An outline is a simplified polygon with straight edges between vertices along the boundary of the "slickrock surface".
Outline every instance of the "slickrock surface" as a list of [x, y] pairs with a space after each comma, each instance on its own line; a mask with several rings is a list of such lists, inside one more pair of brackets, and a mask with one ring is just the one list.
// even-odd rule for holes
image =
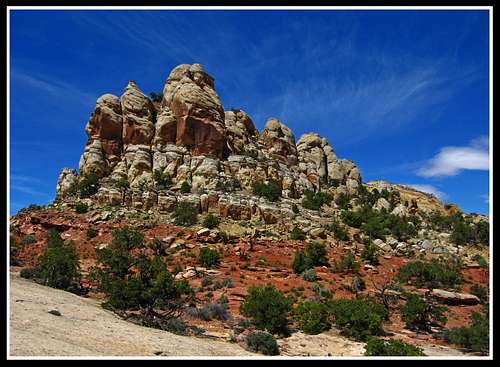
[[[67, 292], [39, 285], [21, 278], [16, 274], [12, 274], [10, 294], [10, 356], [154, 356], [161, 352], [160, 356], [238, 356], [253, 355], [236, 344], [199, 338], [180, 336], [164, 331], [140, 326], [121, 319], [101, 307], [98, 301], [77, 296]], [[52, 315], [49, 310], [58, 310], [62, 316]]]

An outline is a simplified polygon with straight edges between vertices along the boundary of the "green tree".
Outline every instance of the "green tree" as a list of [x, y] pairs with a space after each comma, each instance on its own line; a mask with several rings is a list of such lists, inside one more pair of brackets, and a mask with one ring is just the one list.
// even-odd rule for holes
[[191, 191], [191, 185], [186, 181], [185, 181], [181, 184], [180, 191], [180, 192], [184, 194], [192, 192]]
[[291, 310], [292, 300], [288, 298], [273, 285], [269, 284], [261, 287], [257, 286], [250, 286], [248, 293], [244, 300], [240, 305], [240, 313], [244, 316], [250, 318], [255, 326], [260, 329], [266, 330], [272, 333], [281, 333], [286, 335], [289, 333], [288, 324], [288, 315]]
[[198, 259], [199, 263], [203, 266], [209, 268], [216, 266], [220, 263], [221, 257], [220, 253], [216, 250], [208, 247], [202, 247], [199, 254]]
[[75, 290], [79, 288], [81, 276], [80, 269], [79, 260], [74, 248], [73, 244], [65, 245], [58, 232], [51, 232], [47, 237], [47, 249], [39, 259], [39, 264], [45, 284], [51, 287], [68, 290]]
[[402, 320], [406, 323], [406, 327], [412, 330], [420, 330], [429, 331], [431, 325], [439, 325], [446, 323], [447, 319], [444, 314], [447, 308], [427, 301], [417, 294], [407, 294], [407, 299], [405, 304], [400, 308]]
[[254, 194], [259, 196], [264, 197], [268, 200], [273, 202], [278, 201], [282, 194], [281, 189], [278, 185], [272, 182], [266, 183], [260, 181], [256, 181], [252, 183], [252, 190]]
[[119, 178], [115, 183], [116, 186], [119, 191], [121, 192], [122, 196], [122, 205], [124, 205], [126, 195], [130, 187], [130, 185], [127, 179], [123, 178]]
[[473, 352], [478, 352], [482, 354], [487, 355], [489, 351], [489, 319], [488, 312], [481, 314], [477, 312], [473, 312], [471, 315], [471, 325], [469, 326], [450, 329], [445, 334], [445, 338], [451, 343], [456, 344], [468, 349]]
[[203, 221], [203, 226], [207, 228], [212, 229], [218, 226], [220, 222], [220, 219], [216, 216], [212, 214], [207, 214], [209, 215], [206, 215]]
[[89, 173], [89, 174], [83, 177], [78, 184], [78, 190], [80, 197], [84, 198], [89, 197], [97, 193], [97, 192], [99, 188], [99, 181], [97, 175], [94, 173]]
[[365, 356], [425, 356], [422, 349], [418, 347], [412, 345], [399, 340], [385, 340], [375, 337], [370, 337], [365, 347]]
[[318, 334], [331, 328], [331, 317], [327, 305], [319, 302], [308, 301], [298, 305], [293, 311], [293, 314], [298, 323], [301, 330], [307, 334]]
[[198, 210], [194, 205], [187, 202], [179, 202], [175, 208], [171, 216], [174, 218], [174, 224], [178, 226], [191, 226], [197, 222]]

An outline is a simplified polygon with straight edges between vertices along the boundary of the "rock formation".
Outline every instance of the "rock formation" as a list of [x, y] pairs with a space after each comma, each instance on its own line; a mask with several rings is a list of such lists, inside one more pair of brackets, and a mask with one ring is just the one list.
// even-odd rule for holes
[[[334, 195], [343, 192], [356, 195], [362, 179], [353, 161], [339, 160], [326, 139], [315, 133], [303, 134], [297, 142], [291, 129], [275, 118], [268, 119], [262, 132], [258, 131], [249, 115], [240, 109], [225, 111], [214, 88], [214, 79], [198, 64], [182, 64], [173, 69], [166, 80], [161, 103], [154, 103], [142, 92], [134, 81], [129, 81], [120, 97], [106, 93], [97, 100], [95, 109], [86, 126], [88, 140], [80, 160], [78, 173], [64, 169], [56, 186], [59, 199], [72, 184], [92, 172], [100, 179], [100, 187], [96, 199], [100, 204], [117, 205], [122, 203], [120, 190], [115, 186], [119, 179], [128, 180], [131, 189], [127, 192], [125, 203], [138, 208], [148, 208], [156, 206], [161, 210], [171, 211], [180, 198], [177, 192], [184, 181], [191, 185], [192, 193], [183, 199], [195, 202], [201, 211], [218, 210], [222, 215], [240, 219], [259, 217], [268, 222], [277, 221], [278, 214], [285, 217], [291, 212], [289, 204], [258, 203], [260, 198], [252, 197], [252, 186], [255, 181], [272, 182], [280, 187], [283, 198], [300, 199], [305, 190], [331, 190]], [[173, 185], [168, 189], [155, 190], [153, 174], [156, 170], [171, 177]], [[333, 180], [338, 183], [333, 190], [328, 183]]]

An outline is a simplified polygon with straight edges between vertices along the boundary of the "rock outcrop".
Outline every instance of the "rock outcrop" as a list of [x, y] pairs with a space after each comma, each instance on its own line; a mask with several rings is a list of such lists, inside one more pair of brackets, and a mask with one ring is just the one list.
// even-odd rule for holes
[[[214, 79], [198, 64], [182, 64], [173, 69], [166, 80], [161, 103], [153, 103], [140, 89], [134, 81], [129, 81], [120, 97], [108, 93], [100, 97], [86, 127], [88, 138], [79, 166], [79, 173], [62, 171], [57, 188], [58, 197], [62, 197], [68, 186], [92, 172], [100, 179], [100, 187], [96, 198], [99, 203], [109, 205], [127, 204], [141, 209], [157, 206], [160, 210], [169, 211], [176, 205], [179, 188], [185, 181], [191, 186], [200, 209], [217, 206], [221, 215], [240, 219], [260, 218], [267, 224], [288, 216], [290, 203], [283, 207], [263, 202], [252, 194], [252, 186], [256, 181], [271, 182], [279, 187], [283, 198], [300, 199], [305, 191], [331, 190], [330, 180], [337, 181], [336, 192], [343, 192], [356, 196], [361, 182], [359, 171], [353, 162], [339, 159], [326, 139], [315, 133], [303, 134], [296, 144], [292, 130], [276, 118], [269, 118], [260, 134], [248, 113], [238, 109], [225, 110], [214, 88]], [[169, 176], [173, 182], [171, 188], [156, 189], [153, 176], [155, 170]], [[120, 180], [127, 180], [131, 189], [123, 196], [115, 184]], [[200, 195], [206, 195], [202, 205]]]

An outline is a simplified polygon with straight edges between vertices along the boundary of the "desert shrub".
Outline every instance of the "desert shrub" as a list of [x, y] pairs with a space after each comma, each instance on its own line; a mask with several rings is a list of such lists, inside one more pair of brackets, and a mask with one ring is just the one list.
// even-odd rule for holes
[[329, 309], [326, 304], [312, 301], [308, 301], [298, 305], [293, 311], [293, 314], [298, 323], [301, 330], [307, 334], [317, 334], [330, 329], [331, 325]]
[[314, 267], [315, 266], [328, 266], [328, 260], [326, 256], [326, 246], [315, 241], [311, 241], [307, 246], [305, 252], [306, 250], [306, 255], [311, 261]]
[[198, 317], [205, 321], [209, 321], [215, 319], [224, 321], [228, 320], [232, 317], [229, 312], [227, 303], [223, 302], [219, 302], [215, 303], [210, 303], [206, 304], [199, 310]]
[[329, 304], [330, 311], [334, 318], [334, 323], [341, 331], [345, 335], [361, 341], [366, 341], [369, 336], [375, 335], [377, 336], [384, 335], [383, 325], [383, 321], [388, 315], [387, 311], [383, 306], [368, 299], [360, 298], [354, 299], [342, 299], [330, 301]]
[[181, 184], [180, 191], [181, 193], [186, 194], [186, 193], [190, 193], [192, 188], [190, 184], [186, 181], [185, 181]]
[[379, 263], [379, 252], [377, 246], [375, 246], [371, 240], [368, 240], [363, 249], [361, 253], [361, 258], [366, 261], [373, 265], [378, 265]]
[[167, 319], [164, 323], [163, 322], [162, 329], [163, 329], [177, 335], [180, 335], [185, 336], [189, 334], [189, 328], [188, 326], [184, 321], [179, 318], [174, 317], [174, 318]]
[[229, 288], [233, 288], [234, 286], [232, 279], [228, 278], [224, 278], [222, 281], [222, 286], [225, 287]]
[[198, 212], [197, 208], [193, 205], [187, 202], [180, 202], [175, 208], [171, 216], [174, 218], [174, 224], [180, 226], [190, 226], [196, 223], [197, 221]]
[[40, 206], [36, 204], [31, 204], [26, 207], [19, 210], [20, 213], [26, 212], [37, 211], [43, 208], [43, 206]]
[[313, 282], [317, 280], [317, 275], [314, 269], [306, 269], [302, 274], [303, 279], [309, 282]]
[[331, 231], [336, 239], [342, 241], [346, 241], [349, 239], [349, 235], [347, 230], [345, 226], [340, 223], [335, 217], [332, 222], [332, 223], [327, 226], [327, 230]]
[[385, 220], [383, 212], [379, 213], [375, 211], [367, 211], [369, 214], [364, 223], [360, 227], [360, 231], [371, 238], [377, 238], [385, 240], [385, 237], [388, 233], [387, 224]]
[[259, 352], [265, 355], [279, 355], [279, 349], [276, 341], [273, 335], [265, 332], [252, 332], [246, 336], [245, 341], [245, 349], [252, 352]]
[[297, 205], [294, 203], [293, 203], [291, 208], [293, 213], [297, 214], [299, 213], [299, 209]]
[[402, 320], [406, 323], [406, 327], [412, 330], [420, 330], [429, 331], [431, 325], [439, 325], [443, 323], [446, 323], [447, 319], [444, 315], [444, 311], [447, 311], [446, 307], [441, 306], [427, 301], [417, 294], [407, 294], [407, 299], [405, 304], [400, 307], [401, 315]]
[[349, 290], [352, 292], [357, 294], [358, 293], [366, 289], [366, 284], [364, 280], [361, 276], [357, 275], [354, 275], [352, 278], [351, 282], [349, 285]]
[[295, 273], [299, 274], [315, 266], [328, 266], [328, 260], [326, 256], [326, 246], [312, 240], [307, 246], [305, 250], [296, 252], [293, 262], [292, 267]]
[[19, 264], [19, 262], [17, 258], [18, 254], [17, 243], [15, 237], [11, 236], [10, 237], [10, 244], [9, 249], [10, 247], [9, 256], [9, 262], [11, 266], [15, 266]]
[[430, 289], [443, 287], [448, 288], [458, 288], [463, 282], [463, 278], [459, 267], [451, 262], [446, 263], [442, 263], [435, 259], [430, 262], [426, 262], [418, 260], [413, 262], [408, 263], [400, 267], [395, 277], [402, 283], [408, 283], [410, 282], [418, 287], [422, 287], [425, 286]]
[[20, 272], [20, 276], [23, 278], [28, 279], [32, 279], [37, 280], [41, 282], [43, 282], [43, 275], [40, 266], [36, 266], [36, 267], [27, 268], [23, 268]]
[[204, 287], [206, 287], [212, 284], [213, 284], [213, 278], [210, 276], [206, 276], [202, 278], [201, 285]]
[[79, 259], [72, 244], [66, 245], [61, 240], [60, 244], [54, 241], [52, 245], [48, 245], [47, 249], [39, 259], [39, 264], [45, 284], [51, 287], [68, 290], [77, 290], [80, 286], [81, 273], [80, 272]]
[[209, 268], [217, 266], [220, 263], [221, 257], [220, 253], [216, 250], [208, 247], [202, 247], [199, 254], [198, 259], [199, 263], [203, 266]]
[[144, 237], [142, 233], [127, 227], [123, 227], [114, 231], [111, 243], [108, 247], [96, 250], [96, 259], [100, 266], [92, 270], [92, 279], [97, 280], [98, 289], [106, 294], [106, 300], [103, 306], [116, 310], [140, 310], [145, 325], [161, 327], [163, 317], [155, 310], [161, 310], [166, 318], [174, 317], [182, 304], [182, 295], [191, 295], [191, 290], [186, 280], [176, 282], [173, 276], [168, 271], [160, 256], [149, 257], [145, 255]]
[[270, 201], [278, 201], [281, 196], [281, 188], [273, 182], [266, 183], [259, 181], [255, 181], [252, 185], [252, 190], [254, 194], [259, 196], [264, 197]]
[[216, 227], [220, 224], [220, 218], [212, 214], [207, 214], [209, 215], [206, 215], [203, 221], [203, 226], [207, 228], [212, 229]]
[[159, 92], [151, 92], [149, 93], [150, 99], [154, 102], [161, 102], [161, 101], [163, 97], [163, 93]]
[[363, 223], [363, 213], [360, 211], [352, 211], [348, 210], [346, 211], [342, 211], [341, 216], [343, 222], [347, 225], [354, 228], [360, 228]]
[[[156, 189], [162, 190], [167, 189], [171, 187], [173, 183], [170, 175], [169, 174], [158, 169], [153, 170], [153, 178], [155, 185]], [[181, 188], [181, 193], [182, 191], [182, 186]], [[190, 187], [188, 191], [189, 193], [190, 189]]]
[[471, 325], [467, 327], [462, 327], [450, 329], [445, 332], [445, 339], [452, 343], [468, 349], [473, 352], [478, 352], [482, 354], [487, 355], [489, 351], [489, 320], [488, 313], [482, 314], [474, 311], [471, 315]]
[[413, 222], [410, 223], [407, 219], [401, 218], [398, 216], [390, 214], [387, 219], [387, 224], [393, 236], [400, 241], [405, 241], [416, 236], [417, 234], [417, 229]]
[[342, 181], [338, 179], [334, 179], [330, 178], [328, 180], [328, 186], [332, 188], [337, 188], [342, 182]]
[[325, 204], [329, 205], [333, 199], [332, 195], [328, 193], [322, 192], [318, 192], [314, 193], [313, 191], [307, 190], [304, 193], [304, 197], [302, 201], [302, 206], [307, 209], [314, 210], [318, 210]]
[[454, 223], [450, 238], [451, 242], [457, 245], [463, 245], [474, 242], [474, 227], [463, 221], [459, 221]]
[[302, 273], [313, 266], [311, 260], [307, 257], [305, 252], [303, 251], [299, 251], [295, 253], [292, 265], [292, 268], [295, 273], [300, 274]]
[[45, 239], [48, 247], [53, 247], [60, 246], [64, 245], [64, 242], [61, 237], [59, 231], [55, 228], [50, 228], [45, 234]]
[[93, 238], [97, 236], [98, 232], [98, 231], [93, 228], [88, 228], [86, 234], [86, 236], [87, 240], [91, 240]]
[[315, 299], [317, 302], [325, 300], [329, 300], [332, 299], [333, 295], [332, 291], [330, 291], [324, 288], [318, 283], [314, 283], [311, 287], [311, 289], [314, 293], [315, 295]]
[[37, 242], [36, 238], [34, 236], [30, 235], [27, 235], [22, 238], [21, 242], [23, 245], [27, 245], [32, 244]]
[[253, 324], [260, 329], [267, 330], [272, 333], [277, 333], [288, 334], [288, 314], [291, 310], [291, 300], [272, 285], [270, 284], [261, 287], [257, 286], [250, 286], [248, 293], [244, 300], [240, 305], [240, 313], [244, 316], [250, 318]]
[[480, 255], [475, 255], [473, 259], [476, 261], [481, 268], [487, 268], [488, 266], [488, 264], [486, 260]]
[[293, 240], [304, 240], [306, 239], [306, 235], [303, 230], [296, 226], [295, 226], [290, 233], [290, 238]]
[[365, 356], [425, 356], [422, 349], [418, 347], [412, 345], [399, 340], [385, 340], [375, 337], [370, 337], [365, 347]]
[[470, 289], [470, 293], [473, 295], [477, 296], [483, 303], [487, 303], [488, 299], [488, 293], [487, 288], [477, 284], [473, 284]]
[[350, 250], [349, 252], [342, 256], [339, 262], [335, 261], [334, 261], [332, 270], [336, 273], [345, 273], [352, 272], [356, 273], [359, 271], [359, 267], [360, 267], [359, 263], [356, 261], [355, 256]]
[[489, 223], [485, 221], [480, 221], [475, 225], [474, 232], [474, 237], [476, 242], [487, 245], [489, 244]]
[[81, 179], [77, 185], [77, 190], [79, 194], [80, 197], [84, 198], [89, 197], [97, 193], [98, 189], [99, 189], [99, 181], [97, 175], [93, 173], [89, 173], [89, 174], [85, 176]]
[[74, 208], [76, 213], [80, 214], [87, 213], [89, 208], [87, 204], [82, 202], [77, 202], [79, 203], [76, 203]]
[[350, 196], [344, 193], [340, 193], [335, 200], [335, 202], [339, 208], [345, 210], [349, 209], [350, 205], [349, 206], [350, 200]]

